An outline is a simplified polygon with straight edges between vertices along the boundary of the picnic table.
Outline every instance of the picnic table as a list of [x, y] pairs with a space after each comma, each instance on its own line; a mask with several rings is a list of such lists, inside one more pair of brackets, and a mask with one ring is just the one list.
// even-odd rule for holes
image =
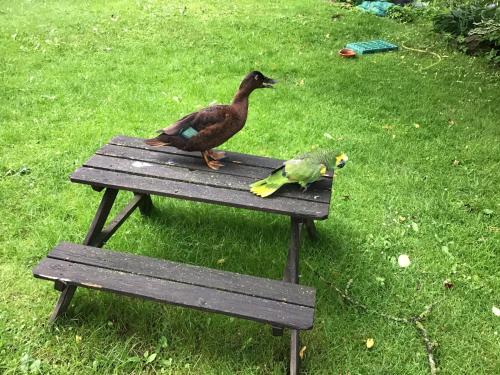
[[[315, 289], [299, 284], [299, 255], [301, 228], [304, 227], [311, 238], [316, 236], [315, 221], [328, 218], [333, 178], [330, 174], [315, 183], [305, 192], [295, 184], [285, 186], [270, 198], [260, 198], [249, 192], [249, 184], [264, 177], [283, 164], [283, 160], [229, 152], [223, 161], [224, 167], [217, 171], [208, 169], [198, 153], [185, 152], [169, 147], [156, 148], [146, 145], [143, 139], [123, 136], [113, 138], [70, 176], [72, 182], [89, 185], [95, 190], [104, 192], [83, 244], [60, 243], [32, 270], [35, 277], [54, 281], [55, 287], [61, 294], [50, 319], [54, 320], [65, 312], [78, 286], [112, 292], [177, 305], [230, 315], [272, 325], [274, 335], [282, 335], [284, 327], [291, 330], [290, 374], [297, 374], [299, 365], [299, 330], [312, 329], [315, 306]], [[153, 207], [151, 195], [162, 196], [267, 212], [289, 216], [291, 226], [289, 247], [282, 280], [273, 280], [178, 263], [121, 252], [101, 249], [137, 207], [143, 215], [148, 215]], [[105, 225], [119, 191], [133, 192], [132, 199], [109, 223]]]

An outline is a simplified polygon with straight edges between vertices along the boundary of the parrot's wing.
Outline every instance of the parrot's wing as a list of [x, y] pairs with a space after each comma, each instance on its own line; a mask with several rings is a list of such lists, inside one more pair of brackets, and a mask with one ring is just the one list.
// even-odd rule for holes
[[306, 184], [315, 181], [319, 176], [319, 172], [320, 166], [310, 162], [306, 159], [300, 160], [296, 159], [292, 159], [285, 163], [285, 173], [288, 179], [294, 182], [298, 182], [302, 184]]

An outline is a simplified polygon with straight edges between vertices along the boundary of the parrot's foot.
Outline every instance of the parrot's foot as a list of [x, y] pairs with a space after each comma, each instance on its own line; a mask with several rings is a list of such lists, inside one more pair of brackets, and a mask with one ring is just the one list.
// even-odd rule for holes
[[214, 160], [220, 160], [226, 157], [226, 153], [222, 151], [218, 151], [208, 150], [207, 152], [209, 157]]
[[210, 169], [217, 170], [224, 165], [225, 164], [223, 164], [219, 162], [214, 160], [215, 161], [209, 161], [208, 160], [207, 165]]

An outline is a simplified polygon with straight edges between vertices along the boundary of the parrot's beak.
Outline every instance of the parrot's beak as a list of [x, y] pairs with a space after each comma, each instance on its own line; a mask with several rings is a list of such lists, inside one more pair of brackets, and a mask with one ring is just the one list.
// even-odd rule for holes
[[344, 153], [343, 153], [336, 157], [336, 167], [339, 168], [343, 168], [348, 160], [348, 156]]

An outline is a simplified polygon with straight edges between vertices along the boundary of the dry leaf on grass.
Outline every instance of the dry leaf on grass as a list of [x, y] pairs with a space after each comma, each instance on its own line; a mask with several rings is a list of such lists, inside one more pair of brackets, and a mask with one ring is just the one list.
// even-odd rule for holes
[[299, 354], [300, 359], [303, 360], [305, 356], [305, 352], [307, 348], [306, 346], [303, 346], [300, 351]]
[[374, 344], [374, 339], [372, 338], [368, 338], [366, 341], [366, 347], [369, 349], [373, 348]]

